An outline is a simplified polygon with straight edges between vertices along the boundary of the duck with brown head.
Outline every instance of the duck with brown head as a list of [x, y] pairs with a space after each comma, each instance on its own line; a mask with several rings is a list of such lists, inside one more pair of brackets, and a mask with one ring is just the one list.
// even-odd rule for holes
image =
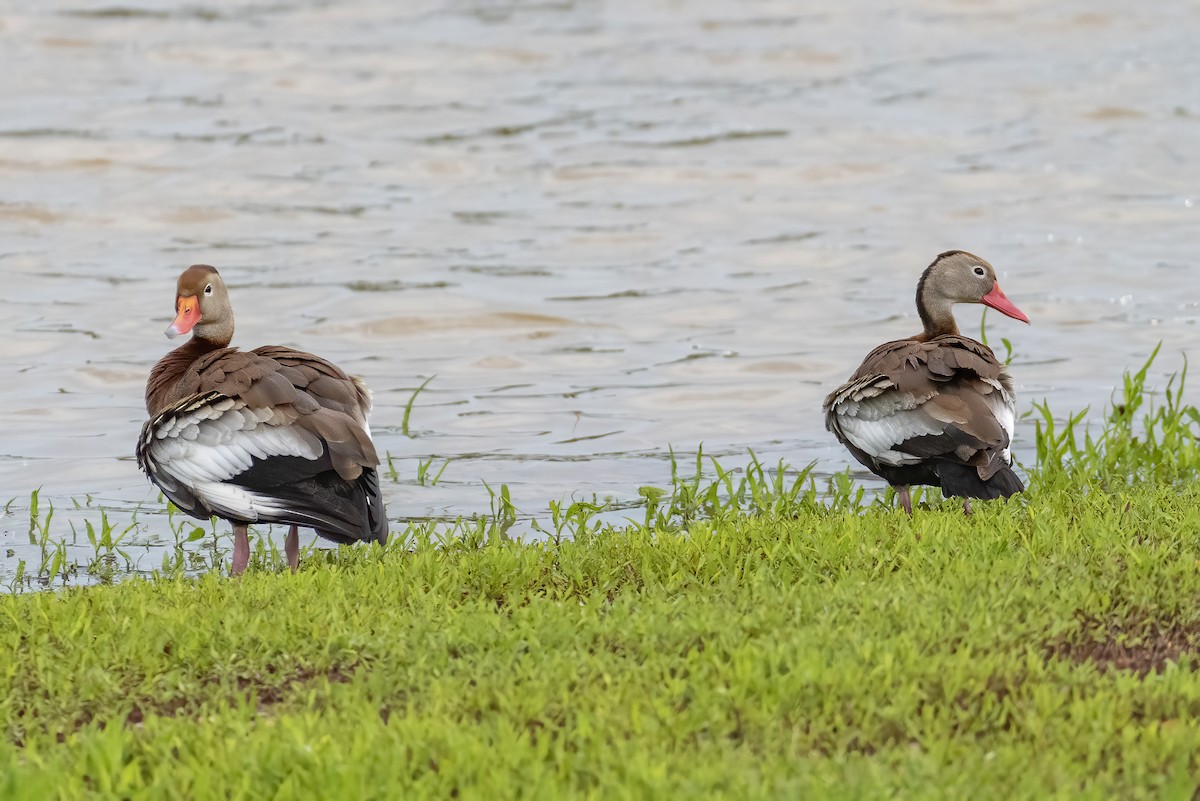
[[215, 268], [196, 264], [183, 272], [177, 283], [175, 319], [165, 332], [169, 338], [191, 333], [189, 341], [167, 354], [152, 369], [146, 388], [147, 420], [136, 449], [139, 466], [176, 506], [199, 519], [218, 517], [231, 521], [234, 532], [233, 576], [244, 572], [249, 560], [248, 524], [255, 523], [286, 524], [285, 553], [293, 571], [299, 562], [298, 526], [312, 527], [323, 537], [342, 543], [366, 541], [387, 542], [387, 521], [377, 473], [379, 461], [367, 423], [371, 395], [363, 382], [318, 356], [280, 346], [264, 346], [248, 352], [229, 347], [234, 331], [233, 313], [225, 285]]
[[964, 510], [970, 512], [969, 498], [1005, 498], [1025, 488], [1013, 469], [1010, 448], [1016, 419], [1014, 386], [1009, 371], [988, 346], [960, 334], [951, 310], [956, 303], [981, 303], [1022, 322], [1030, 321], [1002, 292], [991, 264], [965, 251], [950, 251], [939, 255], [919, 278], [916, 300], [923, 330], [910, 338], [884, 343], [870, 353], [848, 381], [824, 399], [826, 426], [859, 462], [895, 487], [904, 510], [912, 515], [908, 486], [915, 484], [938, 486], [946, 496], [964, 497]]

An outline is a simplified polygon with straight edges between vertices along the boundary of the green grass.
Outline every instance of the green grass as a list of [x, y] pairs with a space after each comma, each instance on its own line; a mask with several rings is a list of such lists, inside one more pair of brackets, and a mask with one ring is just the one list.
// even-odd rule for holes
[[513, 512], [503, 487], [492, 493], [492, 515], [445, 531], [413, 526], [390, 545], [315, 555], [293, 577], [259, 554], [260, 567], [235, 582], [216, 574], [135, 579], [109, 586], [0, 597], [0, 798], [898, 798], [1192, 798], [1200, 780], [1200, 491], [1197, 411], [1183, 402], [1182, 375], [1155, 406], [1141, 372], [1134, 374], [1096, 432], [1042, 409], [1029, 493], [1011, 503], [979, 503], [969, 518], [956, 503], [927, 500], [912, 520], [840, 475], [821, 488], [808, 472], [728, 471], [699, 457], [695, 474], [675, 468], [670, 487], [641, 489], [646, 503], [621, 527], [597, 522], [603, 501], [554, 506], [542, 545], [505, 538]]

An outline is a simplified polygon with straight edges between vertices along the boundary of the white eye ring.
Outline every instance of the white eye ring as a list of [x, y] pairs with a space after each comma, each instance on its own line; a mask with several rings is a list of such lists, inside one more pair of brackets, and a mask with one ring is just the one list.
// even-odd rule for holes
[[974, 272], [977, 276], [981, 276], [981, 277], [985, 275], [985, 269], [981, 266], [974, 267]]
[[204, 292], [205, 295], [212, 295], [213, 291], [212, 285], [210, 284], [205, 287]]

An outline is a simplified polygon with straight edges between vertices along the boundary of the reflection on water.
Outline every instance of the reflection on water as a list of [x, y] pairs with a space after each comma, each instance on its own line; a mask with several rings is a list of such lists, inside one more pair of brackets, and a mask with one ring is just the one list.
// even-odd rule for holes
[[[819, 402], [876, 343], [917, 330], [912, 298], [918, 272], [941, 250], [966, 247], [996, 264], [1008, 295], [1034, 319], [1032, 328], [993, 318], [990, 335], [1011, 339], [1022, 402], [1047, 399], [1056, 410], [1102, 406], [1121, 373], [1165, 339], [1164, 371], [1197, 344], [1200, 98], [1195, 4], [1039, 3], [859, 0], [813, 14], [767, 0], [620, 3], [463, 1], [230, 4], [211, 10], [166, 3], [53, 0], [5, 15], [0, 153], [0, 312], [9, 331], [0, 354], [0, 497], [17, 499], [0, 522], [10, 554], [0, 565], [1, 579], [29, 556], [27, 494], [55, 503], [57, 534], [96, 516], [74, 502], [125, 512], [148, 503], [132, 541], [145, 569], [160, 563], [153, 543], [169, 539], [155, 495], [132, 463], [146, 372], [163, 351], [176, 273], [194, 261], [216, 264], [231, 285], [240, 345], [287, 344], [319, 352], [367, 378], [375, 393], [374, 431], [401, 478], [386, 487], [393, 519], [468, 515], [488, 510], [483, 483], [510, 486], [516, 506], [531, 514], [572, 493], [636, 500], [638, 485], [665, 483], [667, 448], [705, 450], [739, 465], [750, 447], [763, 459], [843, 469], [848, 457], [823, 430]], [[436, 487], [417, 484], [417, 465], [450, 462]], [[405, 406], [417, 385], [436, 374], [411, 409], [410, 436], [402, 434]], [[1026, 422], [1015, 451], [1028, 459], [1033, 438]], [[963, 330], [977, 330], [978, 310], [963, 310]]]

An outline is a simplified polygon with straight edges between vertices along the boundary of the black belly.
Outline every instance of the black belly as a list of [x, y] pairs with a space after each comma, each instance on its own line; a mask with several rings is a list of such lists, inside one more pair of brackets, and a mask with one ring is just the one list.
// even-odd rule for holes
[[945, 497], [958, 497], [984, 499], [1004, 498], [1024, 490], [1024, 484], [1011, 468], [1003, 467], [986, 480], [980, 478], [977, 469], [973, 466], [945, 459], [933, 459], [919, 464], [899, 467], [866, 464], [866, 466], [893, 486], [923, 485], [940, 487]]

